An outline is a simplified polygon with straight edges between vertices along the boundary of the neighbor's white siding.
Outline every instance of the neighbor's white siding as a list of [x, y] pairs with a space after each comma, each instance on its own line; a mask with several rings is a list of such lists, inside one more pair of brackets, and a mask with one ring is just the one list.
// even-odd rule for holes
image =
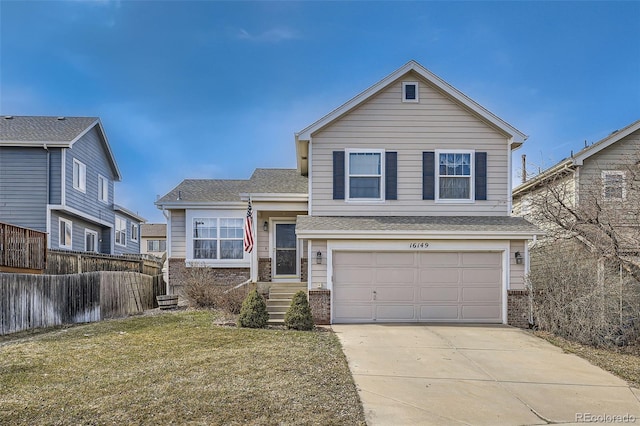
[[170, 222], [171, 232], [170, 230], [171, 240], [170, 242], [171, 246], [171, 256], [174, 258], [186, 258], [186, 235], [185, 210], [171, 210]]
[[[508, 160], [510, 153], [507, 137], [455, 102], [411, 72], [351, 112], [325, 128], [312, 135], [311, 152], [312, 211], [314, 215], [456, 215], [509, 215], [508, 200], [510, 196]], [[363, 148], [382, 149], [398, 152], [398, 200], [379, 203], [348, 202], [332, 199], [333, 179], [332, 152], [348, 148]], [[481, 152], [487, 152], [487, 200], [468, 204], [437, 203], [422, 200], [422, 153], [440, 149], [471, 149]], [[402, 81], [420, 81], [420, 103], [401, 103]]]

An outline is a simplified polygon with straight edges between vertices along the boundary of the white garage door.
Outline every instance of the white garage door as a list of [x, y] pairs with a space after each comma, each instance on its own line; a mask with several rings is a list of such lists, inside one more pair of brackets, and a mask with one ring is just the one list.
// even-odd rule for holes
[[334, 322], [391, 322], [436, 321], [469, 322], [502, 322], [502, 316], [502, 257], [500, 252], [345, 252], [334, 252], [333, 259], [333, 300]]

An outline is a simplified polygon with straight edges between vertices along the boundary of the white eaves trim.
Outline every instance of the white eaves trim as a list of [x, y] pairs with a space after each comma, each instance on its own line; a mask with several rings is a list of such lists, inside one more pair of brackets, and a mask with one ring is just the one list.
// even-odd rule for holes
[[485, 120], [498, 128], [510, 136], [510, 143], [517, 145], [521, 144], [529, 137], [523, 133], [483, 107], [479, 104], [431, 72], [415, 61], [411, 60], [402, 67], [361, 93], [301, 131], [295, 134], [297, 140], [304, 140], [309, 141], [312, 134], [372, 97], [384, 88], [408, 72], [413, 71], [450, 96], [477, 114]]
[[543, 232], [538, 233], [526, 232], [483, 232], [461, 231], [413, 231], [409, 232], [405, 231], [400, 232], [392, 231], [346, 231], [296, 230], [296, 234], [298, 238], [311, 239], [343, 239], [410, 240], [424, 239], [471, 240], [502, 239], [533, 239], [534, 236], [543, 236]]
[[262, 201], [285, 202], [307, 202], [309, 197], [307, 193], [241, 193], [240, 196], [241, 200], [245, 202], [249, 201], [250, 198], [252, 202], [253, 201]]
[[105, 220], [85, 213], [72, 207], [60, 205], [48, 205], [47, 208], [49, 210], [62, 211], [70, 214], [84, 219], [91, 222], [100, 224], [106, 227], [113, 228], [114, 223]]
[[577, 153], [573, 158], [573, 163], [576, 165], [582, 165], [585, 159], [599, 152], [620, 140], [634, 132], [640, 129], [640, 120], [639, 120], [614, 133]]

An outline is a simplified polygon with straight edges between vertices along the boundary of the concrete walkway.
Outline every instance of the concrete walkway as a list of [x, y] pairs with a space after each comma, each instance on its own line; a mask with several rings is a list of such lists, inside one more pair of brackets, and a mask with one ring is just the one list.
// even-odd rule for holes
[[598, 420], [608, 423], [640, 423], [640, 390], [629, 387], [626, 382], [574, 355], [564, 353], [558, 348], [524, 331], [506, 326], [440, 325], [336, 325], [332, 326], [343, 346], [363, 404], [368, 425], [534, 425], [556, 423], [593, 423]]

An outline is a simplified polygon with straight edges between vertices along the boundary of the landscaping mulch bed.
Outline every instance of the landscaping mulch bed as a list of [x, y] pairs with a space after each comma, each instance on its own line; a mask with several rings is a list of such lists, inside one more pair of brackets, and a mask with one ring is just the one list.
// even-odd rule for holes
[[332, 332], [321, 331], [303, 332], [278, 329], [245, 329], [215, 324], [226, 320], [213, 311], [183, 309], [164, 313], [153, 312], [142, 316], [0, 338], [0, 424], [24, 425], [41, 424], [160, 424], [255, 425], [280, 424], [365, 425], [364, 415], [354, 383], [338, 340]]

